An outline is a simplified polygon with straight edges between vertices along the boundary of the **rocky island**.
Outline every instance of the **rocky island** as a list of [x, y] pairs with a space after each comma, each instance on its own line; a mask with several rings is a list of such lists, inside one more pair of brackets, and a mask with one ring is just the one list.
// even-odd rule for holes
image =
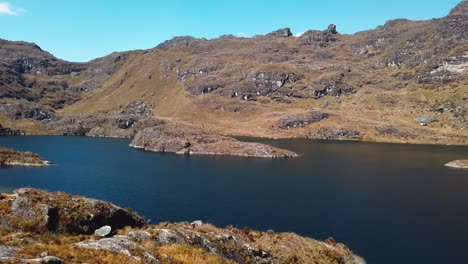
[[0, 167], [5, 166], [16, 166], [35, 167], [48, 166], [52, 164], [50, 161], [45, 160], [37, 154], [30, 152], [22, 152], [7, 148], [0, 147]]
[[166, 264], [181, 263], [193, 264], [198, 263], [325, 263], [364, 264], [365, 260], [353, 254], [350, 249], [330, 238], [325, 241], [319, 241], [290, 233], [277, 233], [271, 230], [264, 232], [252, 230], [248, 228], [239, 229], [229, 226], [222, 229], [198, 220], [191, 223], [162, 223], [154, 225], [148, 224], [145, 219], [129, 209], [125, 209], [108, 202], [62, 193], [54, 193], [33, 189], [19, 189], [10, 194], [0, 194], [0, 262], [5, 263], [158, 263]]
[[445, 165], [445, 166], [453, 168], [462, 169], [468, 169], [468, 160], [457, 160], [450, 162]]

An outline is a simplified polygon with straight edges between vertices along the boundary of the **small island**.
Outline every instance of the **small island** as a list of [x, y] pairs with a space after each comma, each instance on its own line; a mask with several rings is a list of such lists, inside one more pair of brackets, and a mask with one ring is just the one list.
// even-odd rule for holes
[[21, 152], [16, 150], [3, 147], [0, 147], [0, 167], [9, 166], [14, 166], [35, 167], [48, 166], [52, 164], [50, 161], [45, 160], [37, 154], [30, 152]]
[[68, 194], [60, 192], [52, 193], [36, 189], [24, 188], [15, 191], [11, 194], [0, 194], [0, 262], [13, 263], [157, 263], [165, 264], [180, 263], [192, 264], [197, 263], [320, 263], [364, 264], [365, 260], [353, 254], [349, 248], [331, 238], [323, 242], [291, 233], [280, 233], [270, 230], [264, 232], [252, 230], [246, 227], [241, 229], [230, 226], [221, 228], [199, 221], [180, 223], [163, 223], [151, 225], [142, 217], [129, 209], [125, 209], [108, 202]]
[[468, 169], [468, 159], [466, 160], [457, 160], [447, 163], [445, 166], [453, 168], [462, 169]]

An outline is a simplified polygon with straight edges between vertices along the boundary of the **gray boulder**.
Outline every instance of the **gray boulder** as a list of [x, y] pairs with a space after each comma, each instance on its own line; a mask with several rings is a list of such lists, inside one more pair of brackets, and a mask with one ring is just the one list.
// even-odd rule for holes
[[434, 117], [430, 116], [422, 116], [417, 119], [417, 123], [421, 125], [422, 126], [426, 126], [434, 122], [435, 121]]
[[46, 256], [42, 258], [42, 263], [47, 264], [64, 264], [65, 262], [61, 259], [54, 256]]
[[112, 230], [111, 226], [105, 225], [107, 226], [104, 226], [100, 228], [95, 230], [94, 235], [100, 237], [105, 237], [109, 235], [110, 234]]

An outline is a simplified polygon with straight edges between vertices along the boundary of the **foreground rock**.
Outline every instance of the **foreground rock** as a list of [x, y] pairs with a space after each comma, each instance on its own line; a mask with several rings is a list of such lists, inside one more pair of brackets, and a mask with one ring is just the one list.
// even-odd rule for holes
[[146, 128], [138, 132], [129, 146], [155, 152], [165, 152], [181, 154], [225, 155], [250, 157], [269, 158], [280, 158], [297, 157], [295, 153], [285, 150], [269, 146], [261, 143], [243, 142], [228, 137], [203, 133], [184, 126], [170, 123], [152, 127]]
[[[156, 225], [147, 225], [140, 216], [123, 209], [113, 211], [118, 207], [106, 202], [60, 193], [49, 193], [33, 189], [20, 189], [11, 194], [0, 194], [0, 262], [6, 263], [165, 263], [325, 263], [361, 264], [366, 262], [351, 252], [347, 247], [331, 238], [323, 242], [290, 233], [276, 233], [270, 230], [266, 232], [254, 231], [247, 228], [240, 230], [232, 227], [220, 228], [199, 221], [192, 223], [164, 223]], [[86, 229], [73, 234], [67, 234], [65, 227], [70, 226], [99, 226], [104, 218], [108, 220], [116, 217], [122, 220], [117, 223], [108, 223], [112, 228], [118, 230], [116, 235], [104, 238], [88, 235], [90, 228]], [[60, 228], [49, 230], [44, 228], [43, 224], [54, 218], [43, 213], [56, 209]], [[103, 218], [102, 211], [106, 212], [107, 217]], [[121, 218], [123, 214], [131, 217]]]
[[20, 152], [12, 149], [0, 147], [0, 166], [29, 166], [33, 167], [46, 166], [51, 165], [51, 162], [45, 160], [37, 154], [30, 152]]
[[12, 195], [4, 196], [0, 202], [7, 213], [1, 216], [0, 227], [10, 230], [18, 230], [40, 232], [63, 232], [73, 234], [93, 234], [95, 230], [107, 225], [115, 229], [121, 228], [127, 226], [133, 226], [137, 227], [145, 225], [145, 220], [137, 214], [107, 202], [75, 196], [63, 193], [50, 193], [34, 189], [24, 188], [15, 191]]
[[453, 168], [464, 169], [468, 169], [468, 160], [457, 160], [450, 162], [445, 165], [445, 166]]

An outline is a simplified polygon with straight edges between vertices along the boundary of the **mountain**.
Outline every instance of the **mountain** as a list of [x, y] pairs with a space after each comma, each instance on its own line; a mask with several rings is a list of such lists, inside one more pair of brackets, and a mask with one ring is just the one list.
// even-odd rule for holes
[[[392, 20], [374, 29], [349, 35], [339, 33], [339, 27], [332, 24], [326, 30], [310, 30], [297, 37], [287, 28], [251, 38], [240, 38], [228, 35], [209, 40], [186, 36], [173, 38], [151, 49], [116, 53], [85, 63], [72, 63], [57, 59], [34, 44], [0, 40], [0, 109], [4, 113], [0, 120], [2, 126], [22, 130], [28, 133], [62, 133], [58, 126], [85, 126], [83, 119], [130, 116], [157, 117], [208, 133], [242, 136], [285, 137], [303, 137], [321, 139], [348, 139], [370, 141], [468, 145], [468, 1], [462, 1], [447, 16], [426, 21]], [[99, 135], [114, 135], [106, 130]], [[83, 133], [88, 133], [93, 128], [87, 127]]]

